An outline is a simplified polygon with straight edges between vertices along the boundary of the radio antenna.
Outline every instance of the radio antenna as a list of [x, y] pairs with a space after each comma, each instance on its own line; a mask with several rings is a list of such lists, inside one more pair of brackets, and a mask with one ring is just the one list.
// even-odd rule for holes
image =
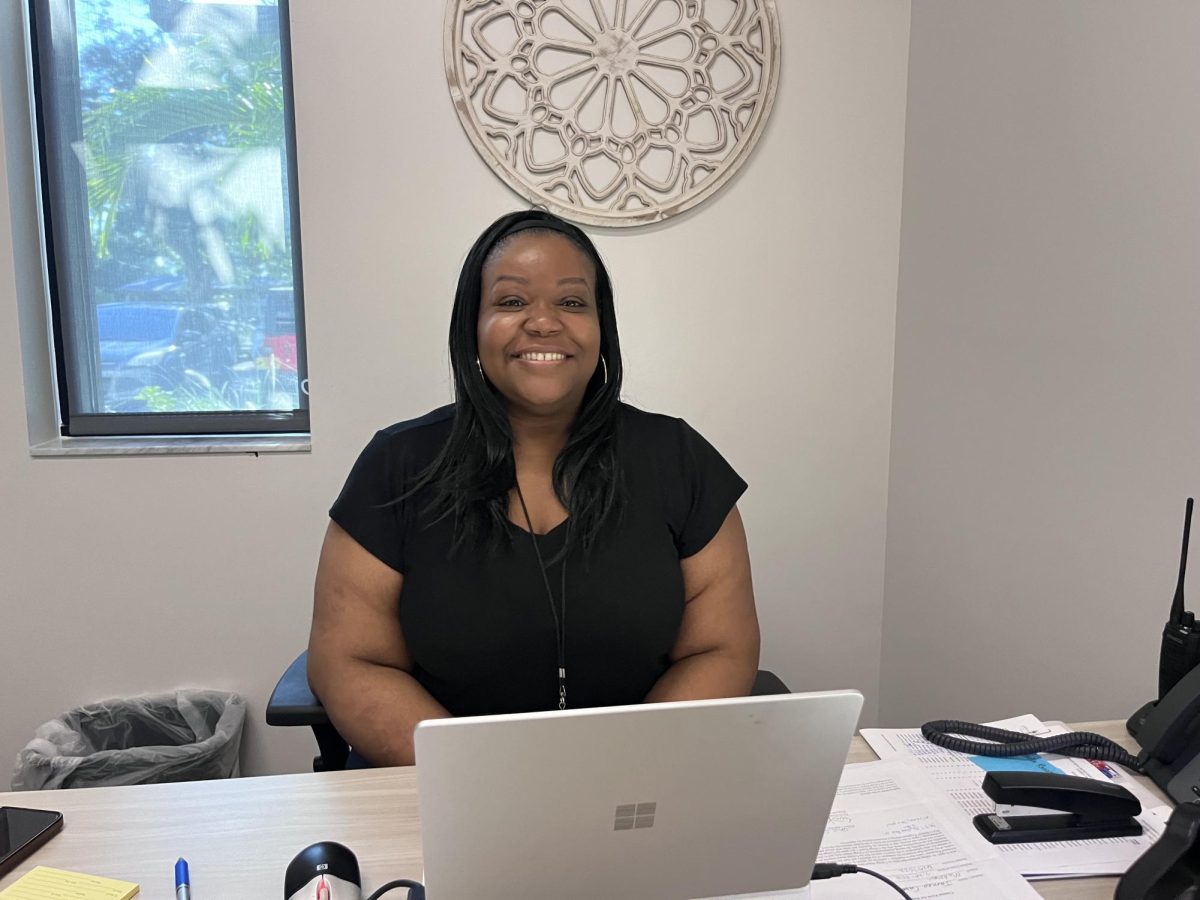
[[1182, 624], [1184, 615], [1184, 586], [1189, 544], [1190, 527], [1193, 509], [1193, 498], [1189, 497], [1186, 502], [1186, 507], [1180, 567], [1177, 588], [1173, 600], [1170, 621], [1176, 624]]

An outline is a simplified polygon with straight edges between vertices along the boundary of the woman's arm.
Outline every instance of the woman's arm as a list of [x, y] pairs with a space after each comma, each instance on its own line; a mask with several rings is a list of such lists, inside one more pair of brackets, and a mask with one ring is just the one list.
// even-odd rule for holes
[[671, 665], [646, 696], [647, 702], [699, 699], [747, 695], [752, 688], [758, 667], [760, 638], [754, 603], [749, 556], [742, 520], [735, 505], [728, 515], [718, 532], [702, 550], [681, 561], [686, 603], [679, 634], [670, 655]]
[[403, 576], [373, 556], [336, 523], [330, 521], [322, 547], [316, 579], [314, 607], [308, 654], [308, 679], [340, 734], [362, 755], [377, 765], [410, 765], [414, 764], [413, 729], [420, 720], [450, 716], [411, 675], [413, 663], [402, 634], [398, 613]]

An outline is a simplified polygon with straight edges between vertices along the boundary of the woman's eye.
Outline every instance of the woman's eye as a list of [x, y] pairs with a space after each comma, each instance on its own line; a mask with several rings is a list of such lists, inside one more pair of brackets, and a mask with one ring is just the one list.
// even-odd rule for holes
[[498, 305], [502, 307], [518, 307], [522, 305], [524, 301], [520, 298], [516, 297], [506, 297], [500, 301]]
[[582, 308], [586, 306], [584, 302], [578, 298], [570, 297], [571, 298], [566, 298], [562, 301], [562, 305], [571, 308]]

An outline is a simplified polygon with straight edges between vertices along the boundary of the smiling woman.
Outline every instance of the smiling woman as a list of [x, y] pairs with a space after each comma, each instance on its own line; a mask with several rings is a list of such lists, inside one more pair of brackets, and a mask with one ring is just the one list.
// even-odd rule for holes
[[451, 320], [450, 347], [456, 403], [380, 431], [361, 454], [333, 508], [318, 568], [308, 675], [337, 729], [355, 747], [350, 764], [412, 764], [412, 730], [421, 719], [743, 695], [750, 690], [757, 669], [759, 640], [745, 535], [735, 503], [747, 486], [712, 446], [682, 420], [635, 409], [619, 401], [622, 369], [611, 282], [595, 247], [580, 229], [546, 212], [528, 211], [501, 217], [474, 243], [460, 274]]

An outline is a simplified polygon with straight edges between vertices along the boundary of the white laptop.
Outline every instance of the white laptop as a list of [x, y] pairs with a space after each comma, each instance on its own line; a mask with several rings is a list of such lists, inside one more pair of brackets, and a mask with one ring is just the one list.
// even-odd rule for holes
[[428, 900], [638, 898], [678, 900], [797, 889], [808, 883], [863, 700], [855, 690], [422, 721], [415, 737], [425, 884]]

